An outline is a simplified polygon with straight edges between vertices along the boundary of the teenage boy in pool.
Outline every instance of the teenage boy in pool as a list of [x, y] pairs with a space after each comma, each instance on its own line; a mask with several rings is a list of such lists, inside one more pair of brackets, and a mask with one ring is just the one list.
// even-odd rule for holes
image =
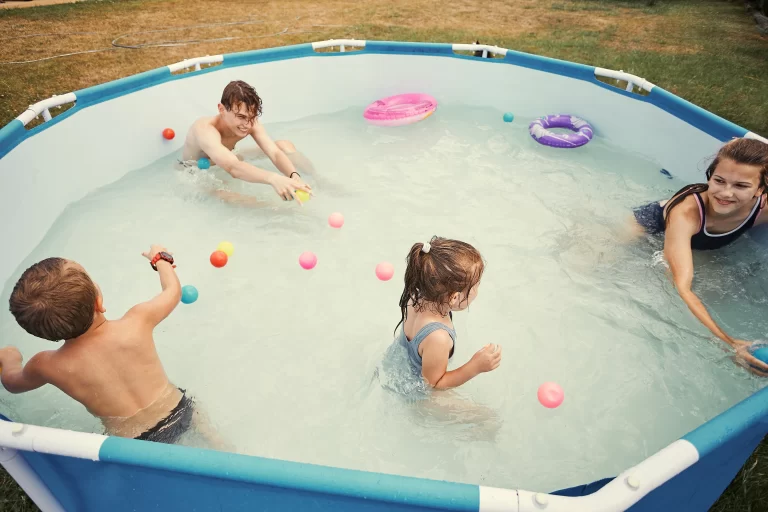
[[[200, 118], [193, 123], [186, 138], [182, 156], [182, 164], [194, 166], [199, 158], [208, 158], [212, 164], [218, 165], [234, 178], [253, 183], [269, 184], [282, 199], [287, 201], [295, 199], [301, 204], [300, 199], [296, 195], [296, 190], [312, 193], [311, 187], [303, 181], [296, 169], [296, 165], [311, 173], [313, 169], [311, 163], [299, 153], [291, 142], [286, 140], [273, 141], [258, 120], [262, 112], [262, 101], [252, 86], [242, 81], [232, 81], [224, 88], [217, 116]], [[233, 152], [237, 143], [250, 135], [254, 139], [260, 149], [255, 156], [267, 156], [282, 174], [273, 173], [243, 161], [241, 156], [236, 156]]]
[[83, 405], [92, 414], [101, 420], [108, 435], [173, 444], [194, 423], [197, 430], [213, 445], [223, 446], [210, 431], [186, 393], [170, 383], [158, 356], [153, 338], [153, 329], [172, 312], [180, 301], [181, 287], [175, 272], [172, 255], [161, 246], [152, 245], [148, 252], [143, 253], [159, 276], [162, 292], [152, 299], [134, 306], [119, 320], [107, 320], [101, 291], [82, 266], [75, 262], [61, 258], [48, 258], [29, 267], [16, 283], [10, 298], [10, 310], [21, 327], [36, 337], [64, 343], [59, 349], [37, 353], [24, 365], [17, 347], [0, 348], [0, 381], [10, 393], [22, 393], [52, 384]]

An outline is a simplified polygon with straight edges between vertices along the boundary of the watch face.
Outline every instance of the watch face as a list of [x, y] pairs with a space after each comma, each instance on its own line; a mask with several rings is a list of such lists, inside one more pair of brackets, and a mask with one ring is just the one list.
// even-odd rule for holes
[[164, 259], [173, 261], [173, 256], [168, 253], [163, 251], [164, 252], [157, 253]]

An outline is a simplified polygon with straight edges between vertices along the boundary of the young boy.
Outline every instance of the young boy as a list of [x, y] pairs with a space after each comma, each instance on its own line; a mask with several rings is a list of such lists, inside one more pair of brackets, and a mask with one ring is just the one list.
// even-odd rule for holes
[[152, 330], [175, 309], [181, 298], [180, 282], [175, 274], [172, 255], [161, 246], [152, 245], [148, 253], [143, 253], [159, 276], [162, 292], [151, 300], [134, 306], [119, 320], [107, 320], [101, 290], [90, 278], [84, 268], [75, 262], [61, 258], [48, 258], [37, 263], [26, 270], [16, 284], [10, 298], [10, 309], [20, 326], [32, 335], [53, 341], [65, 340], [60, 349], [37, 353], [23, 367], [21, 353], [14, 346], [0, 349], [0, 376], [3, 386], [12, 393], [23, 393], [50, 383], [85, 406], [90, 413], [101, 419], [107, 434], [158, 442], [173, 443], [190, 427], [195, 415], [192, 400], [169, 382], [155, 348]]

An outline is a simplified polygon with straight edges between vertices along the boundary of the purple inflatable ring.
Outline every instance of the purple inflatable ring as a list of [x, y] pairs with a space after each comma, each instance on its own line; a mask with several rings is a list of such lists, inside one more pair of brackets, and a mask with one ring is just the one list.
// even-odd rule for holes
[[[593, 133], [592, 127], [584, 120], [574, 116], [562, 114], [556, 115], [548, 115], [542, 118], [537, 119], [529, 125], [529, 131], [533, 139], [541, 144], [553, 147], [562, 148], [573, 148], [582, 146], [586, 144], [592, 139]], [[558, 133], [550, 131], [549, 128], [565, 128], [571, 130], [576, 133]]]

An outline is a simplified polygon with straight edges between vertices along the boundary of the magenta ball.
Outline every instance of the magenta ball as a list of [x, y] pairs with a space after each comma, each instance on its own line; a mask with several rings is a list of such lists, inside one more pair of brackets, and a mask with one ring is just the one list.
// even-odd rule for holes
[[340, 213], [336, 212], [329, 215], [328, 222], [330, 226], [337, 229], [342, 227], [344, 223], [344, 216]]
[[539, 401], [544, 407], [551, 408], [556, 408], [564, 401], [564, 392], [560, 385], [553, 382], [546, 382], [539, 387], [537, 396]]
[[383, 281], [387, 281], [391, 279], [394, 273], [394, 269], [393, 265], [387, 262], [382, 262], [377, 265], [375, 271], [377, 278]]
[[308, 251], [300, 254], [299, 262], [302, 268], [309, 270], [315, 267], [317, 263], [317, 256], [313, 253]]

